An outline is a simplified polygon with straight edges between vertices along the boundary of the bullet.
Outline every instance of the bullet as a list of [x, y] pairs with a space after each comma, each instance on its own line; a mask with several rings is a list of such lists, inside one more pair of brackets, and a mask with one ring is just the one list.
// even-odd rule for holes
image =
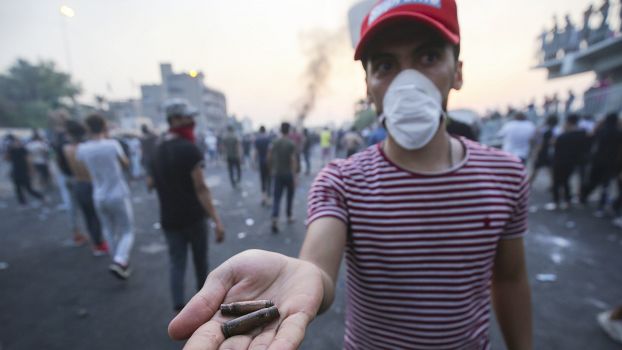
[[255, 329], [266, 325], [280, 317], [279, 311], [275, 305], [271, 307], [262, 309], [226, 322], [221, 327], [224, 336], [227, 338], [237, 335], [245, 334]]
[[257, 300], [251, 301], [238, 302], [227, 304], [221, 304], [220, 308], [222, 315], [227, 316], [242, 316], [261, 309], [268, 308], [274, 306], [274, 302], [267, 300]]

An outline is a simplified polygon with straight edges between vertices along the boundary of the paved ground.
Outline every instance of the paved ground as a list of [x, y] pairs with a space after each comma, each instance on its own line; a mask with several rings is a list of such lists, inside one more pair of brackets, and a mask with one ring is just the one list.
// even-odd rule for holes
[[[53, 208], [18, 210], [5, 182], [0, 188], [0, 350], [50, 349], [179, 349], [183, 344], [168, 340], [166, 326], [173, 315], [169, 298], [167, 260], [163, 236], [157, 225], [158, 209], [155, 195], [146, 193], [141, 183], [132, 184], [136, 217], [137, 238], [133, 254], [134, 274], [128, 282], [117, 281], [107, 271], [108, 259], [92, 257], [88, 249], [71, 247], [66, 240], [70, 237], [65, 213]], [[535, 185], [532, 202], [529, 235], [526, 240], [530, 279], [533, 289], [536, 349], [616, 349], [621, 348], [608, 339], [595, 322], [595, 314], [622, 301], [622, 253], [622, 231], [610, 226], [609, 221], [594, 218], [588, 210], [576, 209], [561, 213], [551, 213], [541, 209], [546, 200], [544, 184]], [[246, 170], [241, 190], [231, 191], [223, 166], [211, 166], [208, 178], [228, 231], [225, 244], [210, 246], [210, 265], [215, 266], [234, 254], [249, 248], [269, 249], [293, 256], [297, 255], [304, 233], [305, 195], [312, 177], [305, 177], [296, 195], [296, 215], [299, 219], [294, 225], [286, 226], [278, 236], [269, 233], [268, 210], [260, 206], [256, 174]], [[340, 349], [343, 327], [343, 268], [337, 290], [337, 299], [331, 310], [314, 321], [301, 349]], [[498, 330], [492, 328], [493, 349], [504, 349]], [[538, 274], [555, 274], [555, 282], [541, 282], [536, 279]], [[189, 270], [187, 279], [188, 297], [195, 287]]]

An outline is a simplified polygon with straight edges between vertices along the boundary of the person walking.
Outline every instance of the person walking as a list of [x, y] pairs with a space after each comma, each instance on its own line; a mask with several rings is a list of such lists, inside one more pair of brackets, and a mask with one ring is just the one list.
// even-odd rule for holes
[[270, 202], [270, 197], [272, 177], [270, 171], [270, 166], [268, 162], [268, 155], [271, 144], [271, 140], [270, 136], [266, 134], [266, 130], [264, 126], [260, 126], [259, 133], [254, 142], [255, 150], [255, 164], [257, 164], [260, 176], [260, 183], [262, 194], [262, 206], [268, 206]]
[[31, 182], [31, 175], [33, 172], [33, 166], [30, 159], [28, 150], [27, 149], [19, 138], [11, 134], [7, 135], [8, 147], [4, 157], [11, 165], [11, 169], [10, 173], [14, 188], [19, 204], [24, 208], [27, 204], [27, 200], [24, 194], [24, 190], [33, 197], [37, 199], [42, 203], [46, 202], [43, 194], [33, 189]]
[[[563, 210], [568, 208], [572, 200], [572, 194], [570, 184], [570, 178], [575, 171], [581, 159], [583, 159], [588, 151], [589, 139], [586, 132], [578, 127], [579, 117], [575, 113], [566, 118], [566, 122], [562, 134], [556, 138], [554, 147], [553, 166], [553, 203], [546, 204], [546, 209], [550, 210], [561, 209]], [[562, 201], [561, 194], [562, 190], [564, 193], [564, 201]]]
[[129, 162], [119, 142], [113, 139], [108, 138], [106, 122], [102, 116], [94, 114], [86, 118], [85, 122], [91, 138], [78, 146], [76, 153], [76, 159], [83, 163], [88, 171], [93, 184], [93, 198], [104, 236], [111, 249], [113, 260], [109, 267], [112, 274], [121, 280], [127, 280], [131, 276], [130, 257], [135, 238], [133, 225], [134, 220], [129, 188], [125, 180], [121, 167], [128, 168]]
[[75, 194], [73, 174], [69, 162], [65, 156], [64, 147], [71, 144], [71, 137], [67, 131], [67, 127], [69, 120], [68, 118], [59, 118], [56, 123], [52, 147], [56, 156], [55, 173], [56, 180], [59, 190], [62, 202], [58, 207], [62, 210], [67, 211], [69, 222], [73, 235], [72, 239], [75, 246], [81, 246], [88, 242], [88, 238], [81, 231], [78, 218], [79, 205]]
[[591, 194], [597, 187], [601, 188], [600, 198], [595, 216], [600, 217], [604, 217], [604, 211], [609, 201], [610, 184], [616, 179], [618, 167], [617, 161], [621, 155], [620, 155], [622, 140], [622, 131], [619, 126], [618, 113], [611, 113], [606, 116], [603, 122], [596, 131], [593, 140], [593, 151], [591, 155], [591, 169], [589, 179], [581, 190], [581, 202], [585, 204]]
[[305, 174], [308, 175], [311, 173], [311, 154], [313, 146], [314, 140], [312, 135], [307, 128], [303, 128], [302, 151], [302, 158], [304, 159], [305, 167]]
[[49, 166], [50, 148], [38, 131], [34, 130], [32, 138], [27, 144], [26, 147], [30, 155], [31, 161], [37, 174], [39, 188], [46, 190], [50, 188], [51, 182], [51, 175]]
[[197, 290], [200, 289], [208, 274], [208, 230], [206, 215], [215, 225], [216, 242], [221, 243], [224, 238], [224, 227], [214, 206], [210, 191], [204, 180], [203, 165], [204, 160], [201, 150], [194, 144], [194, 118], [198, 112], [184, 100], [177, 99], [169, 101], [165, 109], [169, 128], [157, 147], [151, 165], [150, 175], [147, 180], [149, 188], [156, 188], [160, 206], [160, 221], [167, 241], [170, 261], [170, 286], [174, 310], [179, 311], [185, 306], [184, 285], [188, 247], [192, 252]]
[[78, 160], [76, 156], [77, 150], [80, 144], [85, 141], [86, 129], [79, 123], [70, 119], [64, 124], [71, 141], [63, 146], [62, 153], [67, 162], [72, 175], [65, 180], [69, 182], [69, 188], [72, 193], [72, 197], [80, 208], [90, 236], [92, 244], [92, 251], [94, 256], [100, 256], [109, 254], [109, 248], [107, 243], [103, 238], [101, 225], [95, 208], [95, 204], [93, 198], [93, 187], [90, 175], [84, 164]]
[[507, 122], [498, 133], [498, 136], [503, 137], [503, 150], [521, 159], [525, 165], [531, 152], [531, 144], [534, 138], [536, 131], [536, 129], [532, 122], [528, 120], [525, 114], [520, 112], [515, 115], [514, 120]]
[[292, 206], [296, 183], [297, 165], [298, 164], [296, 150], [296, 146], [293, 141], [289, 138], [290, 124], [284, 121], [280, 126], [281, 137], [274, 141], [268, 155], [268, 160], [271, 166], [271, 170], [274, 181], [274, 197], [272, 213], [272, 224], [271, 228], [273, 233], [279, 233], [278, 221], [280, 212], [280, 203], [284, 190], [286, 194], [286, 213], [288, 222], [292, 223], [293, 219]]
[[559, 121], [557, 116], [553, 115], [548, 117], [542, 131], [541, 131], [538, 143], [535, 150], [536, 158], [534, 163], [532, 172], [528, 181], [532, 184], [535, 179], [536, 179], [540, 169], [544, 168], [549, 172], [550, 182], [552, 185], [553, 181], [552, 172], [551, 168], [553, 159], [553, 149], [555, 137], [555, 129]]
[[332, 133], [328, 127], [325, 127], [320, 134], [320, 145], [322, 156], [322, 162], [323, 166], [327, 164], [330, 159], [331, 154], [332, 138]]
[[228, 171], [230, 179], [231, 184], [233, 188], [237, 188], [239, 183], [241, 179], [241, 153], [242, 155], [241, 145], [240, 141], [238, 137], [235, 133], [233, 126], [229, 125], [227, 128], [227, 132], [222, 142], [223, 142], [224, 151], [227, 161]]
[[[306, 237], [298, 258], [261, 250], [246, 251], [229, 259], [211, 273], [202, 289], [169, 325], [169, 333], [175, 340], [190, 337], [186, 347], [200, 349], [249, 349], [264, 347], [293, 350], [300, 346], [311, 321], [330, 307], [335, 297], [337, 275], [343, 260], [347, 265], [344, 349], [490, 349], [489, 318], [493, 307], [507, 349], [533, 349], [530, 288], [525, 261], [523, 238], [527, 230], [529, 186], [524, 166], [516, 157], [463, 138], [453, 138], [445, 130], [450, 90], [462, 87], [462, 63], [459, 59], [460, 34], [455, 0], [434, 1], [379, 1], [362, 22], [361, 35], [355, 54], [365, 69], [367, 91], [389, 134], [387, 141], [344, 160], [335, 160], [319, 173], [309, 193]], [[221, 331], [224, 320], [217, 311], [220, 303], [249, 298], [270, 299], [278, 306], [280, 317], [274, 324], [246, 336], [225, 339]]]

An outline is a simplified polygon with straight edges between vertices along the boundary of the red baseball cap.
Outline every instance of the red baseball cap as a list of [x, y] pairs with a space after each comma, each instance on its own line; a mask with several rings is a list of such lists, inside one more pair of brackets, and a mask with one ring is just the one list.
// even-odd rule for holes
[[382, 0], [377, 2], [363, 21], [361, 26], [360, 39], [355, 51], [355, 60], [360, 60], [364, 50], [370, 40], [377, 32], [388, 24], [401, 20], [410, 20], [426, 24], [439, 31], [441, 35], [454, 45], [460, 44], [460, 32], [457, 11], [457, 6], [455, 0]]

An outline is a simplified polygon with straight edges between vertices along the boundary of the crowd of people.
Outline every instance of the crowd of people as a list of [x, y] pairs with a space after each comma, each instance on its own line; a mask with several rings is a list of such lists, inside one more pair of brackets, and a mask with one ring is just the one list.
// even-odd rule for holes
[[[463, 86], [460, 33], [456, 2], [448, 0], [441, 3], [388, 1], [377, 3], [363, 22], [355, 54], [365, 70], [367, 92], [378, 113], [380, 124], [366, 130], [300, 130], [285, 122], [274, 133], [261, 126], [255, 135], [243, 135], [232, 125], [221, 135], [210, 134], [196, 140], [195, 117], [199, 112], [184, 100], [172, 100], [164, 107], [169, 129], [157, 137], [145, 129], [140, 148], [135, 141], [123, 144], [109, 137], [106, 120], [93, 114], [82, 123], [65, 121], [66, 139], [57, 155], [68, 164], [63, 172], [65, 186], [85, 216], [95, 255], [111, 255], [110, 271], [123, 281], [131, 276], [130, 262], [135, 230], [129, 188], [123, 168], [139, 178], [143, 171], [149, 189], [156, 190], [160, 206], [160, 220], [167, 242], [170, 261], [170, 288], [173, 307], [178, 314], [169, 326], [169, 334], [176, 339], [188, 339], [188, 348], [220, 348], [277, 345], [292, 349], [300, 346], [309, 322], [333, 304], [340, 267], [345, 260], [346, 299], [344, 348], [490, 349], [491, 313], [493, 309], [508, 349], [533, 349], [531, 296], [524, 241], [528, 228], [530, 182], [536, 182], [539, 170], [548, 168], [552, 201], [546, 208], [563, 211], [576, 203], [586, 205], [595, 189], [601, 189], [596, 214], [621, 216], [622, 195], [612, 200], [610, 186], [615, 180], [622, 191], [622, 133], [617, 112], [596, 121], [590, 117], [567, 113], [561, 121], [553, 114], [538, 128], [525, 113], [517, 112], [497, 133], [503, 140], [503, 151], [471, 141], [474, 133], [447, 114], [450, 92]], [[245, 169], [256, 168], [264, 206], [271, 206], [271, 233], [279, 233], [282, 196], [286, 198], [286, 221], [293, 222], [293, 199], [301, 171], [311, 173], [313, 147], [319, 142], [323, 165], [308, 192], [305, 240], [297, 258], [263, 250], [248, 250], [232, 257], [208, 274], [208, 217], [215, 227], [216, 242], [224, 241], [226, 224], [221, 220], [205, 178], [205, 160], [225, 162], [233, 192], [240, 188]], [[279, 323], [244, 337], [225, 339], [219, 305], [235, 296], [270, 300], [279, 308]], [[28, 150], [15, 135], [7, 138], [7, 157], [13, 166], [12, 176], [19, 202], [25, 203], [24, 191], [44, 203], [47, 198], [31, 187]], [[598, 320], [611, 337], [622, 342], [622, 309], [599, 314]], [[197, 295], [186, 303], [183, 284], [189, 247], [194, 261]], [[31, 152], [46, 148], [33, 136]], [[576, 187], [570, 183], [574, 173], [578, 178]], [[45, 171], [38, 173], [44, 183]]]
[[[545, 206], [549, 210], [566, 210], [574, 205], [587, 205], [596, 190], [599, 194], [594, 215], [601, 218], [607, 216], [613, 217], [613, 224], [622, 228], [622, 128], [618, 113], [610, 113], [597, 121], [590, 115], [581, 116], [572, 112], [561, 121], [557, 115], [549, 115], [538, 128], [524, 113], [516, 112], [511, 121], [507, 121], [498, 133], [503, 139], [503, 149], [519, 158], [531, 167], [530, 182], [534, 182], [543, 170], [547, 173], [552, 201]], [[617, 184], [617, 191], [613, 188]]]

